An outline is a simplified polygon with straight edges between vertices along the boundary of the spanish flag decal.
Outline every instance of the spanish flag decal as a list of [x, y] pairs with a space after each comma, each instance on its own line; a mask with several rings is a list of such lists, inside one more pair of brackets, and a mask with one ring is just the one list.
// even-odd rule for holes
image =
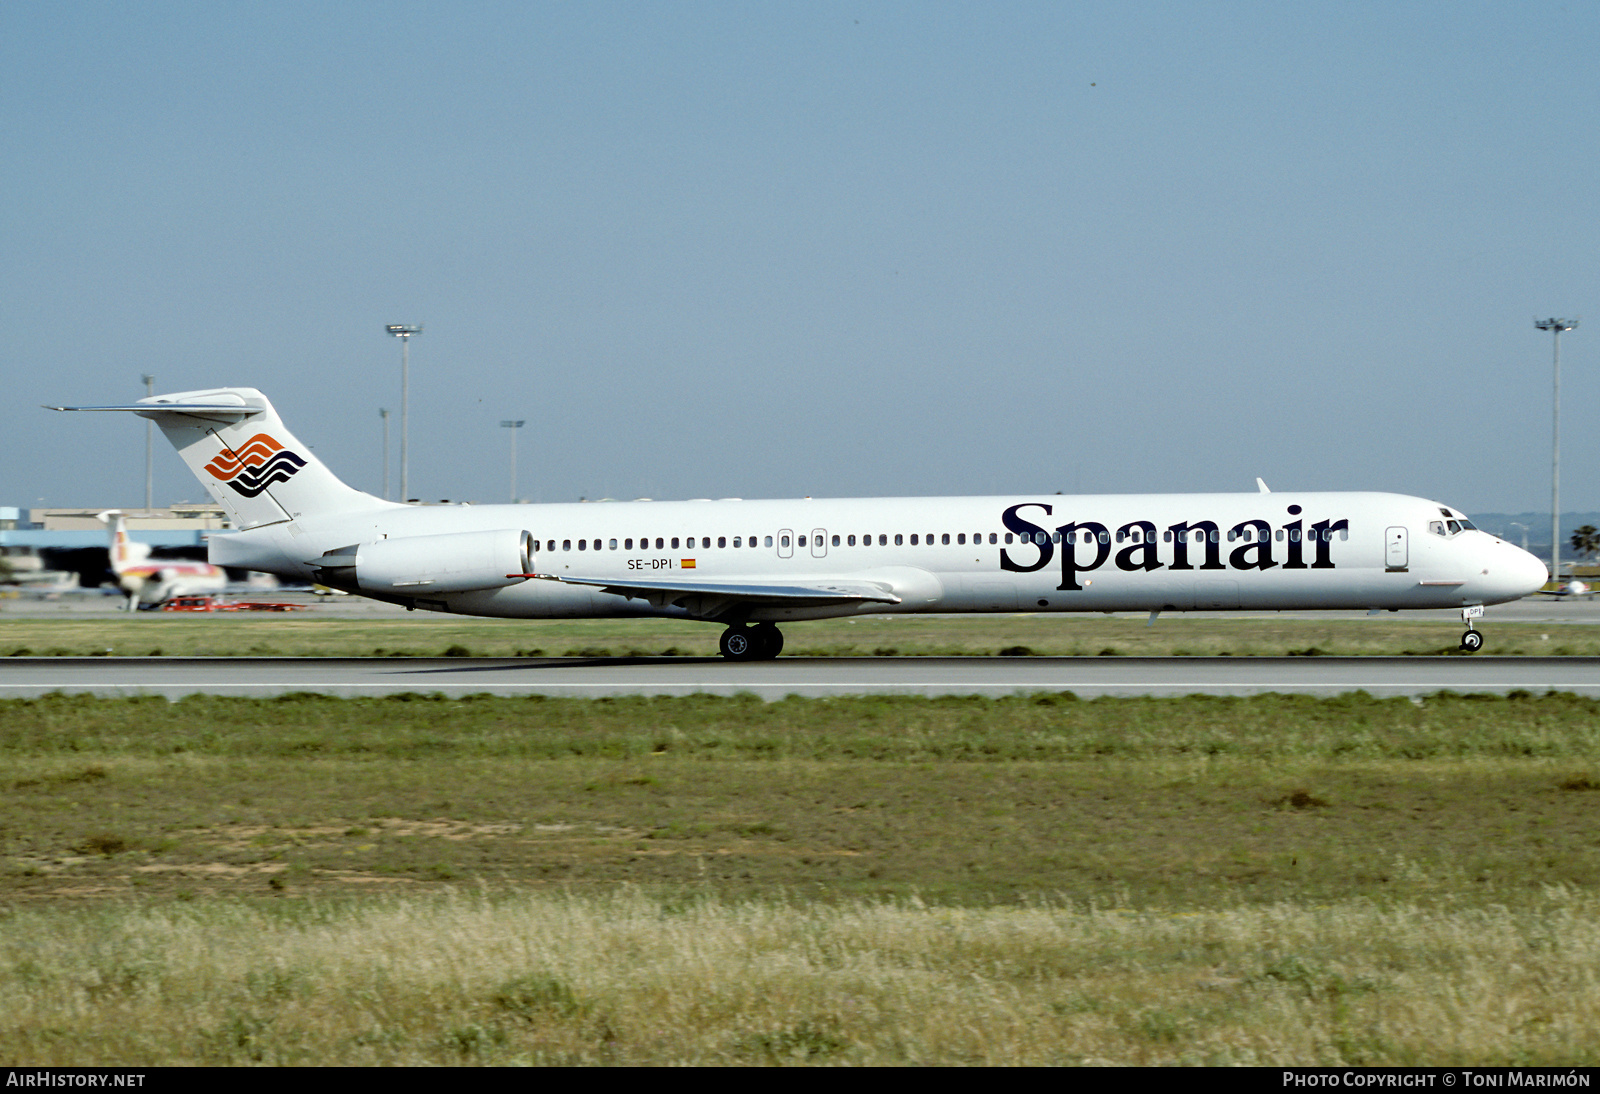
[[696, 559], [682, 559], [680, 565], [681, 569], [696, 569]]

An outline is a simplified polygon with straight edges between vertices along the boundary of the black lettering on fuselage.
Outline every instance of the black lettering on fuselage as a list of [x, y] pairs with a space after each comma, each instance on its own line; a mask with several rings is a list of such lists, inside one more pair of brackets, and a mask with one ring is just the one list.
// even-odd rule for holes
[[1041, 503], [1022, 503], [1008, 508], [1002, 514], [1003, 525], [1013, 532], [1019, 533], [1024, 543], [1033, 543], [1038, 547], [1039, 557], [1033, 564], [1025, 565], [1014, 562], [1006, 548], [1001, 550], [1000, 566], [1003, 571], [1030, 572], [1040, 570], [1050, 562], [1054, 553], [1054, 547], [1045, 529], [1022, 518], [1018, 513], [1021, 508], [1035, 506], [1043, 509], [1046, 516], [1052, 513], [1052, 506]]
[[1324, 520], [1313, 524], [1313, 537], [1315, 541], [1315, 560], [1312, 564], [1312, 568], [1335, 568], [1330, 556], [1332, 538], [1335, 531], [1348, 530], [1348, 520], [1341, 519], [1335, 522]]
[[1284, 528], [1287, 544], [1286, 550], [1287, 560], [1284, 564], [1284, 569], [1302, 569], [1308, 567], [1303, 560], [1302, 537], [1302, 522], [1297, 520], [1286, 524]]
[[1174, 570], [1184, 570], [1196, 568], [1188, 561], [1189, 531], [1201, 532], [1205, 550], [1205, 560], [1200, 569], [1226, 569], [1220, 558], [1220, 549], [1217, 523], [1210, 521], [1200, 521], [1192, 523], [1180, 523], [1169, 527], [1168, 531], [1173, 534], [1174, 550], [1174, 560], [1170, 568]]
[[[1270, 524], [1263, 520], [1248, 520], [1236, 525], [1229, 534], [1236, 537], [1247, 529], [1253, 530], [1253, 541], [1244, 543], [1230, 554], [1229, 565], [1236, 569], [1269, 569], [1279, 565], [1272, 559], [1272, 530]], [[1252, 551], [1256, 557], [1250, 558]]]
[[[1285, 569], [1334, 569], [1330, 546], [1336, 532], [1349, 533], [1349, 519], [1317, 521], [1308, 532], [1300, 518], [1275, 529], [1267, 519], [1252, 518], [1236, 523], [1228, 533], [1230, 540], [1246, 539], [1223, 558], [1218, 522], [1203, 520], [1169, 525], [1164, 539], [1158, 541], [1154, 522], [1137, 520], [1122, 525], [1115, 533], [1118, 541], [1136, 536], [1138, 540], [1116, 551], [1116, 568], [1126, 572], [1149, 572], [1163, 567], [1160, 545], [1171, 543], [1171, 570], [1267, 570], [1281, 566]], [[1020, 516], [1019, 510], [1034, 505], [1050, 515], [1053, 507], [1044, 503], [1021, 503], [1003, 510], [1003, 525], [1018, 535], [1021, 543], [1036, 547], [1039, 557], [1029, 565], [1017, 562], [1006, 548], [1001, 550], [1000, 569], [1015, 572], [1033, 572], [1043, 569], [1055, 556], [1056, 544], [1060, 544], [1061, 583], [1058, 590], [1081, 591], [1084, 587], [1077, 575], [1101, 568], [1112, 554], [1112, 539], [1106, 525], [1093, 521], [1074, 521], [1056, 527], [1054, 538], [1042, 528]], [[1304, 544], [1308, 536], [1315, 546], [1313, 563], [1306, 564]], [[1191, 560], [1190, 545], [1203, 544], [1203, 560]], [[1282, 543], [1283, 561], [1275, 557], [1275, 545]]]
[[[1157, 555], [1156, 528], [1153, 523], [1146, 521], [1135, 521], [1124, 525], [1116, 531], [1119, 539], [1131, 532], [1136, 531], [1140, 532], [1139, 541], [1119, 551], [1116, 558], [1118, 568], [1125, 571], [1143, 570], [1148, 571], [1163, 567]], [[1134, 561], [1135, 554], [1143, 554], [1143, 561]]]
[[[1061, 525], [1057, 529], [1061, 537], [1061, 555], [1062, 583], [1058, 586], [1058, 590], [1080, 590], [1084, 587], [1078, 583], [1076, 575], [1080, 572], [1095, 570], [1104, 563], [1110, 552], [1110, 539], [1106, 525], [1094, 522], [1080, 522]], [[1095, 552], [1093, 561], [1086, 565], [1079, 565], [1076, 558], [1080, 530], [1089, 533]]]

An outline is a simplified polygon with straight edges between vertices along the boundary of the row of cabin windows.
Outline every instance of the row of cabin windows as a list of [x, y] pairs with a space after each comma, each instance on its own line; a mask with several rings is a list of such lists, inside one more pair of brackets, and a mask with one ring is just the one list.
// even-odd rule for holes
[[[680, 537], [655, 537], [654, 549], [661, 550], [697, 549], [712, 549], [712, 537], [688, 537], [680, 542]], [[615, 538], [604, 540], [598, 538], [592, 541], [582, 539], [576, 540], [576, 551], [609, 549], [619, 550], [619, 540]], [[761, 546], [758, 540], [763, 537], [749, 536], [747, 545], [744, 537], [736, 536], [732, 538], [732, 548]], [[630, 551], [635, 550], [635, 539], [626, 538], [620, 541], [620, 549]], [[638, 541], [638, 550], [651, 550], [651, 537], [641, 537]], [[573, 551], [573, 540], [561, 540], [560, 551]], [[728, 548], [728, 537], [716, 537], [715, 547]], [[557, 540], [547, 540], [544, 549], [552, 552], [557, 550]], [[774, 543], [774, 537], [766, 535], [764, 545], [771, 548]], [[533, 549], [538, 552], [540, 540], [533, 540]], [[786, 547], [788, 537], [782, 537]], [[800, 537], [803, 546], [806, 537]]]
[[[712, 537], [690, 537], [680, 542], [680, 537], [654, 537], [654, 550], [712, 549]], [[1062, 543], [1063, 533], [1039, 531], [1031, 535], [1003, 533], [1003, 543]], [[732, 548], [774, 546], [774, 536], [733, 536]], [[1110, 543], [1111, 533], [1082, 530], [1069, 534], [1069, 542]], [[1219, 542], [1218, 530], [1194, 529], [1179, 534], [1185, 542]], [[1266, 538], [1255, 527], [1228, 531], [1228, 541], [1262, 542]], [[1116, 531], [1116, 542], [1144, 542], [1144, 531], [1136, 529]], [[935, 545], [935, 534], [909, 534], [909, 545]], [[836, 535], [831, 536], [831, 546], [857, 546], [857, 535]], [[592, 540], [592, 550], [618, 550], [619, 539]], [[1303, 538], [1299, 528], [1287, 529], [1287, 540], [1297, 543]], [[626, 538], [620, 541], [620, 550], [635, 550], [635, 539]], [[986, 535], [990, 545], [1002, 543], [1002, 534], [992, 532]], [[640, 537], [637, 549], [651, 550], [651, 537]], [[877, 546], [889, 546], [890, 534], [876, 534]], [[728, 537], [718, 536], [714, 546], [721, 550], [729, 547]], [[947, 533], [938, 535], [939, 545], [951, 545], [953, 535]], [[860, 536], [860, 546], [873, 546], [874, 534]], [[591, 540], [576, 540], [577, 551], [590, 550]], [[905, 534], [893, 534], [893, 545], [904, 546], [907, 538]], [[954, 536], [956, 545], [967, 545], [968, 534], [959, 533]], [[560, 551], [573, 551], [573, 540], [561, 540]], [[1312, 529], [1303, 534], [1307, 541], [1318, 539], [1319, 530]], [[808, 535], [799, 535], [794, 538], [800, 548], [808, 545]], [[1276, 529], [1274, 538], [1280, 542], [1286, 540], [1286, 529]], [[984, 543], [984, 533], [972, 534], [971, 541], [975, 545]], [[1163, 532], [1163, 542], [1173, 543], [1174, 533], [1170, 529]], [[557, 551], [556, 540], [547, 540], [544, 545], [547, 551]], [[1321, 538], [1332, 542], [1333, 530], [1320, 530]], [[790, 547], [790, 536], [777, 537], [782, 548]], [[1339, 539], [1348, 540], [1348, 529], [1338, 529]], [[539, 550], [539, 541], [534, 540], [534, 550]]]

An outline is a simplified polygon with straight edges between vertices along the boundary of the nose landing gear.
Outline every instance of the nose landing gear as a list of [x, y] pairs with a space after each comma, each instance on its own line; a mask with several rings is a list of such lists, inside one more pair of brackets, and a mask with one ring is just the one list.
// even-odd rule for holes
[[753, 627], [731, 626], [723, 634], [719, 642], [720, 652], [725, 659], [736, 661], [748, 661], [773, 659], [781, 652], [784, 642], [781, 631], [772, 623], [761, 623]]
[[1462, 607], [1462, 619], [1467, 628], [1460, 641], [1460, 651], [1467, 653], [1476, 653], [1484, 646], [1484, 636], [1473, 628], [1473, 620], [1483, 617], [1484, 609], [1482, 605]]

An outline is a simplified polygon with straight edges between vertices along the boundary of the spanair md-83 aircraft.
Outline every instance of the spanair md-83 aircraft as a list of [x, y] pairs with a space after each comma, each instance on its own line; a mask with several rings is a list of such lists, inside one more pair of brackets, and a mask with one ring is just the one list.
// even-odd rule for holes
[[1461, 648], [1475, 652], [1484, 640], [1472, 624], [1486, 605], [1528, 596], [1546, 581], [1545, 565], [1532, 555], [1474, 527], [1461, 513], [1432, 501], [1385, 493], [1268, 493], [1212, 494], [689, 501], [592, 504], [417, 506], [386, 501], [346, 486], [286, 429], [266, 397], [252, 388], [222, 388], [150, 397], [128, 405], [50, 408], [131, 412], [155, 421], [239, 530], [209, 540], [210, 562], [310, 581], [415, 609], [504, 618], [673, 617], [725, 626], [719, 647], [727, 659], [756, 660], [778, 656], [782, 621], [888, 613], [1149, 611], [1228, 610], [1459, 608], [1467, 628]]

